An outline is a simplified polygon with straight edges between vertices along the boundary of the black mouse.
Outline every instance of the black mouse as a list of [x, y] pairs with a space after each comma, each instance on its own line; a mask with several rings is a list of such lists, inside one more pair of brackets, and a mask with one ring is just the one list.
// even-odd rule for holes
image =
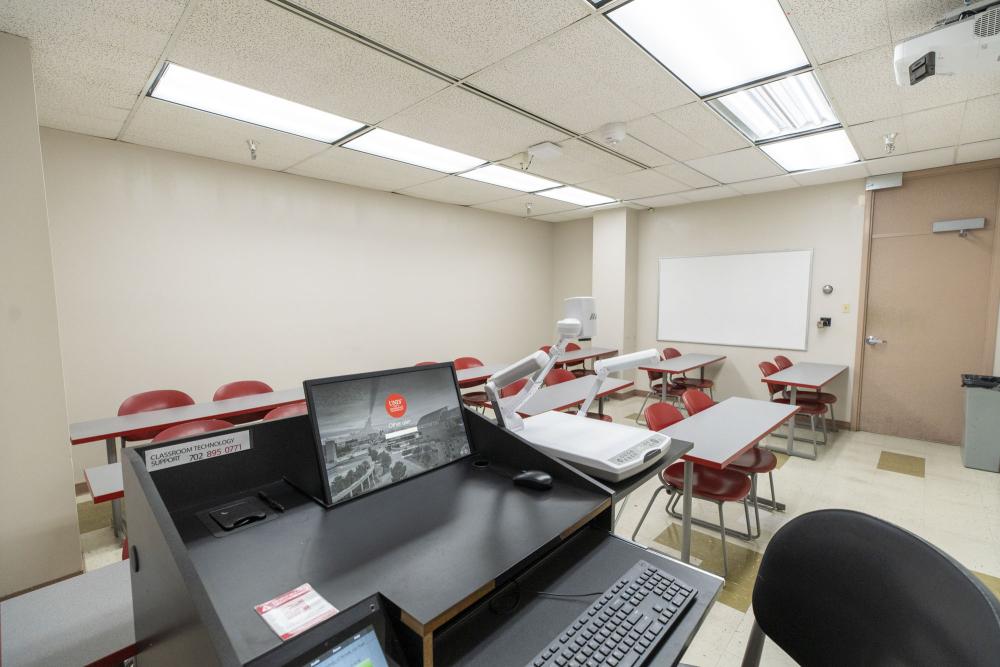
[[515, 485], [538, 490], [547, 490], [552, 488], [553, 481], [551, 475], [542, 471], [534, 470], [527, 470], [515, 475], [512, 479]]

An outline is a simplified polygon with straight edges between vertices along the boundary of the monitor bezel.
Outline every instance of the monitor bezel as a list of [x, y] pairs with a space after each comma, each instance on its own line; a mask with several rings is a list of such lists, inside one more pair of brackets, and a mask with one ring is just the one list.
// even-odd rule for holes
[[[324, 506], [328, 509], [371, 496], [394, 486], [436, 471], [470, 457], [475, 451], [471, 435], [471, 431], [453, 361], [405, 367], [307, 380], [302, 383], [310, 422], [314, 438], [314, 446], [321, 477], [323, 481]], [[430, 469], [396, 482], [392, 482], [361, 495], [333, 503], [331, 489], [319, 429], [318, 418], [313, 399], [313, 389], [324, 385], [368, 379], [406, 373], [422, 372], [438, 370], [444, 368], [450, 369], [463, 426], [469, 446], [469, 453], [442, 465]]]

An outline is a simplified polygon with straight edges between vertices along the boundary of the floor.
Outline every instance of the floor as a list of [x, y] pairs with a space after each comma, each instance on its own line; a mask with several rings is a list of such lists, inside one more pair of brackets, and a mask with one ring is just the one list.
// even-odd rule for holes
[[[760, 558], [770, 538], [785, 522], [802, 513], [823, 508], [849, 508], [884, 518], [925, 538], [963, 563], [1000, 597], [1000, 475], [963, 468], [958, 447], [860, 432], [843, 431], [832, 435], [831, 444], [820, 450], [818, 461], [780, 457], [780, 467], [774, 474], [777, 498], [788, 506], [781, 514], [761, 513], [762, 537], [752, 542], [728, 540], [730, 578], [684, 658], [685, 664], [701, 667], [727, 667], [740, 664], [753, 621], [750, 598]], [[119, 560], [121, 547], [110, 529], [110, 504], [94, 506], [86, 495], [77, 498], [86, 567], [87, 571]], [[679, 555], [680, 525], [665, 514], [666, 494], [661, 494], [636, 537], [637, 542], [675, 556]], [[692, 563], [721, 574], [722, 561], [718, 536], [696, 527], [692, 542]], [[653, 479], [630, 496], [615, 531], [628, 539], [658, 483]], [[643, 400], [639, 397], [620, 401], [606, 401], [605, 411], [620, 423], [631, 423]], [[761, 664], [780, 666], [796, 664], [770, 641], [766, 643]], [[744, 520], [741, 507], [730, 503], [726, 511], [727, 526], [738, 527]], [[695, 501], [695, 516], [714, 520], [715, 506]], [[760, 492], [767, 495], [766, 482]]]

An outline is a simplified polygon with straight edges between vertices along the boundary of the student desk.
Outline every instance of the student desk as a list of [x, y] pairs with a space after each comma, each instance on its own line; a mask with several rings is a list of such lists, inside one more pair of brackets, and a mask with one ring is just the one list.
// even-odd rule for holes
[[[685, 462], [685, 479], [690, 479], [691, 469], [694, 463], [717, 469], [723, 469], [794, 415], [799, 410], [795, 406], [744, 398], [734, 397], [726, 400], [670, 426], [660, 432], [668, 436], [693, 443], [694, 448], [682, 456]], [[690, 486], [686, 484], [683, 505], [684, 524], [682, 554], [689, 553], [691, 511], [689, 490]], [[737, 536], [746, 537], [740, 533], [726, 530]]]
[[[761, 379], [763, 383], [780, 383], [788, 386], [790, 404], [794, 406], [797, 400], [798, 389], [802, 388], [817, 391], [837, 377], [848, 370], [847, 365], [804, 362], [800, 362], [786, 369]], [[789, 423], [787, 436], [777, 435], [775, 437], [786, 437], [788, 441], [788, 448], [779, 451], [788, 455], [811, 459], [816, 459], [815, 452], [812, 456], [794, 450], [795, 432], [795, 420], [791, 419]]]
[[[668, 375], [685, 373], [697, 369], [700, 379], [704, 379], [704, 370], [706, 366], [723, 361], [726, 357], [722, 355], [717, 355], [692, 353], [682, 355], [647, 366], [640, 366], [638, 369]], [[666, 403], [668, 381], [665, 377], [661, 388], [661, 400]]]
[[[595, 380], [595, 376], [585, 376], [576, 379], [545, 387], [540, 388], [518, 412], [522, 417], [528, 417], [550, 411], [556, 411], [581, 405], [587, 397]], [[616, 378], [607, 378], [603, 382], [596, 398], [600, 400], [607, 396], [632, 386], [633, 382]], [[501, 398], [501, 404], [513, 402], [516, 397]], [[599, 411], [603, 415], [603, 407], [599, 402]]]
[[467, 388], [483, 384], [487, 381], [490, 376], [506, 367], [505, 365], [497, 364], [489, 364], [482, 366], [469, 368], [455, 371], [458, 383], [461, 388]]
[[557, 366], [562, 367], [590, 359], [596, 360], [605, 357], [617, 355], [618, 350], [614, 348], [600, 347], [595, 346], [576, 350], [563, 352], [557, 359]]

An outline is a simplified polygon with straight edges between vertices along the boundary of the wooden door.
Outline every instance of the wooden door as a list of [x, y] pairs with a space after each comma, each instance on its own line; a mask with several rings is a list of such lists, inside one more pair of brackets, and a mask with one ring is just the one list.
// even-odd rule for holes
[[[874, 191], [871, 212], [871, 232], [866, 305], [863, 336], [885, 340], [879, 344], [861, 344], [862, 364], [860, 402], [860, 430], [944, 443], [960, 443], [963, 429], [963, 395], [960, 385], [960, 373], [991, 373], [997, 320], [997, 249], [996, 219], [1000, 192], [1000, 168], [994, 162], [985, 167], [904, 176], [903, 187]], [[956, 232], [932, 234], [932, 224], [936, 221], [985, 217], [987, 227], [962, 237]]]

